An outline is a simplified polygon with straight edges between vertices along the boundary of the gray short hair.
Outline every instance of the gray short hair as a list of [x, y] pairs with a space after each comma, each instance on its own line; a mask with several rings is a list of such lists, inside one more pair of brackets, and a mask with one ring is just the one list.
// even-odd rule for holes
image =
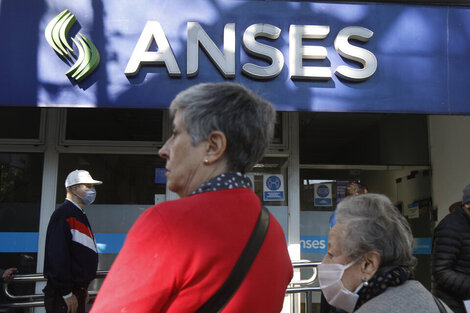
[[179, 93], [172, 102], [170, 106], [170, 113], [173, 117], [177, 109], [183, 109], [183, 121], [194, 145], [209, 137], [212, 131], [222, 131], [227, 139], [227, 143], [225, 155], [228, 163], [228, 170], [246, 173], [263, 157], [264, 153], [273, 137], [276, 114], [273, 105], [239, 84], [225, 82], [221, 83], [206, 83], [193, 86]]
[[344, 225], [342, 237], [342, 252], [352, 260], [357, 259], [369, 251], [374, 251], [378, 252], [381, 258], [380, 268], [402, 266], [413, 268], [416, 263], [416, 259], [413, 255], [413, 236], [409, 225], [405, 218], [392, 203], [388, 197], [378, 194], [369, 193], [345, 198], [338, 205], [336, 211], [336, 217], [338, 224]]

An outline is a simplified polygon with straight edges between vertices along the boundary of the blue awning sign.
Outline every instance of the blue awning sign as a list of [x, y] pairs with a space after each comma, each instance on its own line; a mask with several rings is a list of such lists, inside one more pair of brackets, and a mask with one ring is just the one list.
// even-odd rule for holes
[[[19, 45], [0, 45], [0, 67], [5, 75], [0, 75], [0, 106], [9, 106], [151, 108], [167, 108], [177, 93], [193, 85], [204, 82], [233, 81], [246, 86], [270, 101], [281, 111], [351, 112], [449, 114], [469, 114], [470, 90], [467, 86], [470, 64], [467, 60], [470, 48], [462, 38], [467, 38], [470, 31], [470, 10], [463, 6], [436, 6], [378, 3], [327, 3], [299, 1], [193, 0], [190, 7], [185, 0], [172, 0], [170, 7], [160, 0], [108, 1], [85, 3], [69, 0], [26, 0], [2, 2], [2, 18], [0, 22], [0, 35], [6, 42], [21, 38]], [[78, 69], [86, 65], [76, 81], [64, 75], [72, 65], [59, 59], [53, 49], [58, 43], [68, 43], [76, 55], [80, 53], [78, 45], [67, 40], [72, 38], [83, 38], [85, 45], [75, 40], [91, 59], [79, 63]], [[80, 25], [69, 20], [48, 24], [66, 10], [70, 10]], [[17, 23], [23, 19], [25, 4], [28, 8], [28, 23]], [[70, 24], [70, 36], [78, 31], [87, 38], [66, 36]], [[49, 40], [65, 32], [65, 36], [59, 36], [52, 48]]]

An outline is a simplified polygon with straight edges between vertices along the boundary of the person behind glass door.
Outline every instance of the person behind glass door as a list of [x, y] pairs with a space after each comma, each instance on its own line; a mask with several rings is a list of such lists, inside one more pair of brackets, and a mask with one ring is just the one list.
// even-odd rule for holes
[[47, 313], [85, 313], [85, 305], [89, 299], [87, 288], [90, 282], [95, 278], [98, 264], [98, 254], [95, 239], [88, 219], [84, 211], [84, 207], [94, 202], [96, 195], [95, 186], [103, 183], [93, 179], [87, 170], [76, 170], [69, 173], [65, 181], [66, 193], [66, 201], [55, 210], [50, 219], [47, 230], [44, 267], [44, 275], [48, 282], [44, 289], [45, 297], [45, 307]]
[[449, 210], [448, 208], [449, 213], [453, 213], [457, 211], [462, 205], [462, 201], [459, 201], [455, 202], [449, 206]]
[[0, 276], [2, 280], [2, 282], [7, 282], [5, 283], [11, 282], [16, 275], [17, 271], [17, 268], [9, 268], [5, 270], [1, 269], [0, 270]]
[[439, 297], [451, 307], [454, 312], [459, 313], [465, 313], [464, 300], [470, 305], [470, 184], [463, 189], [462, 204], [456, 208], [455, 212], [446, 215], [434, 230], [432, 258], [432, 273], [435, 284], [433, 290], [434, 294]]
[[[170, 112], [173, 117], [173, 134], [159, 151], [159, 155], [166, 160], [167, 187], [182, 198], [176, 200], [163, 202], [148, 209], [141, 215], [127, 235], [125, 243], [104, 281], [90, 313], [145, 312], [189, 313], [197, 310], [221, 287], [238, 259], [254, 227], [261, 209], [261, 202], [251, 188], [251, 181], [245, 174], [261, 159], [273, 136], [275, 113], [273, 106], [241, 85], [230, 83], [208, 83], [196, 85], [178, 94], [171, 104]], [[263, 244], [242, 284], [224, 308], [223, 313], [254, 312], [281, 312], [287, 286], [293, 276], [293, 269], [287, 250], [285, 236], [280, 225], [271, 214], [269, 228]]]
[[[413, 237], [408, 223], [386, 196], [371, 193], [346, 198], [339, 203], [336, 210], [337, 224], [330, 230], [328, 242], [328, 251], [318, 269], [318, 277], [321, 290], [329, 304], [346, 312], [369, 313], [402, 313], [406, 312], [423, 313], [436, 313], [441, 312], [433, 296], [425, 287], [413, 278], [413, 273], [416, 260], [413, 254]], [[447, 312], [452, 312], [446, 305]]]
[[[355, 196], [368, 193], [368, 189], [366, 185], [362, 185], [357, 182], [350, 182], [347, 186], [346, 191], [346, 195], [347, 197], [351, 196]], [[334, 210], [332, 214], [331, 214], [329, 219], [330, 229], [336, 224], [336, 213]]]
[[365, 188], [360, 184], [356, 182], [353, 182], [349, 183], [346, 189], [346, 196], [356, 196], [360, 194], [366, 193], [368, 192], [363, 192], [368, 189], [366, 188]]

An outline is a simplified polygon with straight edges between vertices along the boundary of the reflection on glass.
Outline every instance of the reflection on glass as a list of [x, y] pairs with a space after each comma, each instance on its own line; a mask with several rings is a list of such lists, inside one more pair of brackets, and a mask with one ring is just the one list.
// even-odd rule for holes
[[[17, 267], [21, 274], [36, 273], [37, 257], [37, 236], [39, 229], [40, 206], [43, 170], [43, 155], [39, 153], [0, 153], [0, 268]], [[9, 289], [15, 294], [30, 294], [34, 292], [34, 284], [13, 284]]]
[[[98, 270], [108, 270], [121, 247], [126, 234], [143, 211], [154, 205], [156, 196], [165, 194], [165, 182], [159, 174], [165, 167], [165, 160], [155, 155], [127, 155], [105, 154], [61, 154], [59, 160], [59, 167], [57, 193], [57, 204], [63, 203], [66, 193], [64, 183], [67, 174], [76, 169], [83, 169], [89, 171], [93, 178], [104, 182], [96, 187], [97, 195], [95, 202], [91, 205], [84, 208], [94, 231], [100, 253]], [[91, 287], [96, 290], [98, 285]]]
[[67, 109], [66, 132], [66, 140], [93, 140], [116, 141], [162, 141], [163, 110], [149, 109], [82, 109]]
[[38, 139], [40, 130], [40, 108], [16, 108], [4, 107], [0, 109], [0, 139]]

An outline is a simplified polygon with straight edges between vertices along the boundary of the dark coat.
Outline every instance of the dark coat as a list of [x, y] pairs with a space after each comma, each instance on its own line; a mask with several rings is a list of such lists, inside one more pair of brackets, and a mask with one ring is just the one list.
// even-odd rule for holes
[[470, 215], [466, 212], [464, 208], [460, 207], [453, 213], [449, 214], [439, 223], [434, 232], [434, 238], [432, 258], [432, 272], [435, 284], [434, 294], [445, 302], [455, 313], [466, 312], [463, 304], [463, 300], [470, 300]]
[[66, 295], [72, 291], [73, 287], [87, 287], [91, 280], [95, 278], [98, 262], [98, 254], [95, 239], [89, 222], [86, 214], [70, 201], [68, 199], [55, 210], [50, 219], [47, 231], [45, 248], [44, 271], [44, 275], [47, 279], [49, 284], [56, 289], [62, 295]]

